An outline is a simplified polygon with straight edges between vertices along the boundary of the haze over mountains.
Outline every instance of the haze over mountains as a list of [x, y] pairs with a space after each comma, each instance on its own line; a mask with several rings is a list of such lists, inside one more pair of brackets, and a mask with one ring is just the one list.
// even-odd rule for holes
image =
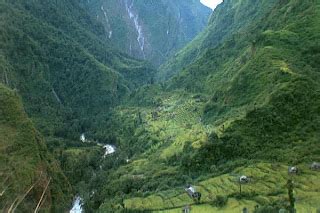
[[[317, 212], [320, 207], [320, 172], [317, 166], [320, 161], [320, 69], [320, 0], [225, 0], [212, 11], [197, 0], [80, 0], [31, 0], [0, 0], [0, 209], [4, 212], [64, 212], [75, 208], [79, 212], [181, 212], [182, 208], [191, 207], [193, 212], [240, 212], [246, 209], [250, 212]], [[198, 200], [191, 196], [196, 192], [202, 196]]]

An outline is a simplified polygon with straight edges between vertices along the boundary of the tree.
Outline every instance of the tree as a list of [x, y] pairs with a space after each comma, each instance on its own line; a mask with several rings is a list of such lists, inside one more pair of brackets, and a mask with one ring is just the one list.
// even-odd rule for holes
[[294, 187], [293, 182], [290, 178], [287, 182], [288, 196], [290, 205], [289, 208], [290, 213], [294, 213], [295, 211], [295, 199], [293, 193], [293, 189]]

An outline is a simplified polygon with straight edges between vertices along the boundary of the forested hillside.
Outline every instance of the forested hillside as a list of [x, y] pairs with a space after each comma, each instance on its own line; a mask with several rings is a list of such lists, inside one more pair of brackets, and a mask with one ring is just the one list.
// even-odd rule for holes
[[[315, 211], [319, 204], [316, 180], [320, 173], [309, 171], [310, 163], [319, 161], [319, 109], [320, 103], [319, 66], [315, 62], [319, 54], [319, 1], [250, 1], [224, 1], [214, 13], [207, 29], [172, 60], [173, 70], [179, 73], [161, 85], [145, 86], [134, 93], [127, 103], [115, 111], [113, 124], [118, 124], [122, 128], [114, 129], [113, 134], [118, 136], [119, 145], [125, 148], [125, 144], [130, 140], [130, 147], [127, 155], [130, 160], [128, 164], [107, 174], [109, 178], [104, 180], [104, 188], [99, 197], [107, 197], [100, 208], [103, 212], [115, 206], [138, 210], [150, 210], [179, 212], [184, 205], [194, 203], [183, 190], [185, 184], [192, 183], [202, 194], [203, 205], [193, 206], [198, 212], [231, 212], [240, 211], [245, 207], [252, 211], [258, 206], [257, 212], [271, 211], [276, 213], [281, 209], [290, 209], [288, 200], [286, 182], [292, 178], [287, 172], [288, 166], [297, 166], [303, 170], [303, 174], [293, 177], [295, 184], [296, 207], [298, 212]], [[237, 179], [244, 175], [249, 176], [253, 181], [244, 187], [244, 192], [239, 193]], [[123, 192], [114, 199], [114, 194], [119, 191]], [[181, 61], [183, 68], [176, 61]]]
[[0, 140], [0, 190], [1, 194], [0, 198], [0, 209], [4, 212], [30, 212], [38, 209], [55, 212], [60, 212], [70, 205], [72, 199], [71, 195], [72, 191], [71, 186], [65, 176], [62, 172], [57, 161], [49, 154], [43, 138], [35, 128], [32, 122], [25, 113], [19, 96], [16, 91], [10, 90], [0, 83], [0, 131], [1, 135]]
[[[71, 197], [77, 198], [73, 205], [87, 212], [179, 212], [191, 206], [192, 212], [253, 212], [257, 213], [300, 212], [317, 212], [320, 208], [320, 66], [320, 0], [224, 0], [213, 12], [206, 28], [183, 48], [184, 44], [199, 32], [208, 12], [198, 1], [170, 1], [56, 0], [13, 1], [0, 0], [0, 133], [0, 163], [3, 169], [0, 173], [0, 209], [34, 209], [39, 201], [44, 211], [61, 212], [71, 206]], [[157, 71], [149, 64], [158, 65], [165, 62]], [[32, 191], [23, 196], [29, 187]], [[197, 15], [203, 11], [205, 15]]]
[[103, 27], [97, 23], [74, 1], [17, 1], [1, 2], [1, 74], [1, 81], [9, 87], [17, 89], [21, 95], [27, 112], [36, 120], [37, 127], [45, 134], [66, 137], [75, 137], [72, 132], [79, 132], [92, 127], [91, 123], [108, 113], [108, 109], [116, 104], [133, 89], [140, 84], [151, 83], [153, 72], [147, 62], [137, 61], [124, 54], [112, 49], [105, 40]]
[[150, 0], [146, 1], [142, 0], [83, 0], [83, 7], [89, 9], [90, 13], [100, 22], [102, 23], [106, 31], [105, 35], [111, 43], [123, 51], [134, 57], [147, 60], [156, 66], [160, 65], [173, 55], [188, 42], [192, 40], [207, 24], [211, 10], [203, 5], [197, 0], [174, 1], [168, 0]]
[[176, 56], [171, 58], [161, 66], [158, 76], [159, 80], [166, 80], [190, 64], [198, 59], [209, 49], [215, 48], [217, 46], [233, 36], [238, 35], [242, 37], [244, 36], [248, 36], [248, 30], [256, 23], [261, 21], [261, 18], [265, 16], [270, 10], [274, 4], [278, 2], [277, 0], [272, 0], [268, 1], [264, 0], [258, 1], [235, 1], [229, 0], [218, 6], [215, 10], [210, 19], [207, 27], [191, 42], [178, 52]]
[[[83, 131], [90, 131], [104, 139], [104, 129], [93, 124], [97, 122], [108, 119], [110, 108], [120, 103], [122, 99], [138, 86], [152, 82], [154, 71], [148, 62], [136, 60], [117, 50], [105, 39], [103, 26], [97, 22], [75, 1], [7, 1], [1, 0], [0, 6], [0, 82], [5, 94], [12, 89], [12, 94], [2, 97], [0, 106], [5, 108], [1, 115], [2, 122], [1, 131], [1, 162], [1, 183], [4, 187], [1, 192], [1, 210], [9, 210], [11, 206], [24, 212], [29, 208], [35, 208], [47, 183], [51, 180], [49, 187], [45, 194], [41, 209], [47, 209], [53, 212], [62, 212], [71, 205], [75, 185], [72, 179], [78, 173], [64, 170], [62, 175], [61, 167], [66, 169], [62, 163], [66, 147], [80, 146], [79, 136]], [[32, 120], [33, 124], [25, 116], [19, 120], [14, 120], [16, 115], [25, 111]], [[22, 102], [15, 104], [8, 102], [11, 97], [21, 96]], [[46, 142], [51, 152], [60, 162], [56, 162], [52, 156], [47, 154]], [[36, 184], [28, 194], [24, 195], [32, 184]], [[33, 123], [39, 132], [34, 130]], [[24, 122], [29, 122], [25, 128]], [[45, 136], [45, 141], [40, 135]], [[73, 184], [72, 189], [69, 182]]]

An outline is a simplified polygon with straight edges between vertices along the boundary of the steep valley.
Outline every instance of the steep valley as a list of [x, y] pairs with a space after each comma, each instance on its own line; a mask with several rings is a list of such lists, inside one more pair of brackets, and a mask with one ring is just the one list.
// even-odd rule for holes
[[211, 10], [202, 5], [199, 1], [195, 0], [176, 1], [164, 0], [159, 1], [155, 0], [143, 1], [145, 0], [83, 0], [83, 7], [89, 9], [90, 13], [106, 28], [106, 36], [111, 43], [128, 54], [137, 58], [146, 59], [151, 62], [155, 67], [159, 66], [172, 56], [188, 42], [190, 41], [206, 26]]
[[[64, 212], [73, 208], [74, 212], [178, 212], [190, 207], [191, 212], [241, 212], [270, 213], [286, 212], [317, 213], [320, 209], [320, 171], [317, 166], [320, 159], [320, 0], [226, 0], [215, 9], [205, 27], [210, 11], [197, 1], [87, 0], [78, 1], [56, 0], [13, 1], [0, 0], [0, 176], [0, 210], [11, 213], [14, 207], [19, 212], [35, 211], [39, 203], [42, 212]], [[198, 199], [192, 198], [189, 190], [191, 186], [202, 196]], [[174, 37], [165, 37], [175, 29]], [[184, 21], [177, 21], [177, 15]]]

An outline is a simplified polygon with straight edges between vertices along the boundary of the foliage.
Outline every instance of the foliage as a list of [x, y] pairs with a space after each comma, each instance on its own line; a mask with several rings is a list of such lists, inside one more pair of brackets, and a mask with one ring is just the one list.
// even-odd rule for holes
[[3, 80], [9, 87], [18, 89], [21, 95], [27, 112], [36, 122], [37, 127], [46, 135], [71, 138], [78, 138], [79, 132], [95, 128], [93, 124], [96, 120], [105, 119], [110, 108], [115, 105], [132, 90], [139, 85], [149, 83], [153, 74], [152, 68], [145, 62], [135, 60], [109, 46], [104, 37], [102, 27], [98, 24], [74, 1], [60, 1], [56, 3], [52, 1], [35, 1], [27, 2], [19, 0], [1, 3], [2, 16], [1, 27], [1, 55], [3, 68], [1, 72], [6, 72], [7, 82]]
[[[142, 194], [151, 191], [151, 195], [145, 197], [134, 191], [140, 189], [132, 186], [132, 191], [126, 189], [126, 204], [133, 209], [149, 208], [165, 210], [170, 206], [179, 206], [188, 203], [188, 198], [183, 195], [182, 189], [186, 183], [197, 183], [204, 188], [201, 194], [209, 193], [208, 201], [212, 202], [211, 193], [219, 188], [219, 182], [213, 187], [200, 182], [212, 178], [218, 178], [224, 184], [220, 190], [224, 192], [233, 189], [225, 196], [231, 196], [229, 200], [235, 199], [238, 207], [253, 207], [258, 204], [266, 206], [276, 200], [281, 202], [285, 183], [279, 191], [264, 195], [267, 190], [261, 186], [260, 191], [244, 192], [242, 197], [237, 197], [238, 187], [234, 182], [232, 187], [224, 183], [232, 179], [226, 174], [237, 173], [241, 167], [249, 168], [259, 162], [279, 163], [283, 165], [308, 164], [319, 159], [318, 153], [320, 88], [319, 81], [319, 66], [313, 62], [314, 58], [310, 52], [316, 55], [319, 41], [318, 12], [317, 1], [260, 1], [254, 8], [251, 1], [241, 1], [237, 3], [229, 1], [223, 3], [216, 11], [207, 30], [184, 49], [186, 58], [180, 57], [182, 53], [173, 58], [170, 70], [181, 71], [167, 82], [157, 85], [150, 85], [137, 90], [123, 106], [115, 109], [113, 117], [125, 131], [121, 130], [116, 134], [123, 145], [129, 140], [132, 146], [126, 148], [131, 154], [132, 162], [115, 169], [115, 174], [107, 177], [114, 183], [105, 190], [114, 192], [117, 184], [122, 186], [117, 189], [122, 190], [123, 185], [111, 180], [120, 178], [124, 174], [141, 176], [150, 188], [141, 186], [140, 190]], [[306, 209], [308, 205], [315, 207], [314, 201], [313, 204], [301, 204], [300, 209]], [[172, 183], [166, 180], [176, 180], [181, 176], [187, 177]], [[221, 35], [220, 40], [212, 39], [213, 35]], [[141, 121], [137, 121], [139, 112], [143, 115]], [[246, 201], [251, 201], [252, 206], [245, 206]], [[279, 173], [274, 173], [275, 178], [280, 178]], [[241, 17], [232, 22], [234, 16]], [[164, 77], [164, 73], [159, 72], [160, 77]], [[230, 27], [225, 30], [227, 21]], [[286, 207], [282, 202], [280, 208]], [[255, 170], [252, 175], [258, 175]], [[154, 186], [156, 181], [159, 187]]]
[[[172, 1], [168, 0], [156, 1], [134, 1], [128, 0], [120, 2], [117, 0], [92, 0], [89, 2], [83, 0], [83, 7], [89, 10], [91, 15], [97, 18], [102, 24], [106, 30], [105, 36], [109, 38], [109, 32], [113, 33], [107, 41], [117, 48], [134, 57], [147, 60], [157, 67], [173, 56], [177, 51], [190, 41], [206, 26], [211, 10], [203, 5], [198, 1], [189, 0], [181, 1]], [[126, 4], [137, 17], [137, 21], [141, 28], [144, 39], [144, 47], [142, 52], [137, 40], [138, 34], [132, 18], [130, 19], [127, 11]]]
[[290, 213], [294, 213], [295, 211], [295, 199], [293, 194], [294, 184], [293, 186], [293, 181], [289, 179], [287, 183], [288, 193], [288, 197], [290, 205], [289, 208]]
[[[74, 188], [84, 199], [86, 212], [131, 211], [156, 211], [181, 212], [181, 206], [192, 205], [193, 201], [184, 190], [185, 184], [192, 184], [202, 195], [202, 203], [193, 207], [201, 212], [235, 212], [246, 207], [251, 210], [257, 205], [262, 206], [259, 211], [271, 212], [287, 206], [286, 184], [288, 165], [298, 165], [303, 168], [304, 173], [296, 177], [302, 202], [296, 204], [298, 211], [316, 210], [319, 202], [319, 173], [307, 170], [310, 162], [319, 161], [320, 113], [320, 80], [318, 59], [319, 53], [319, 2], [312, 0], [292, 0], [256, 1], [252, 0], [224, 1], [217, 9], [211, 19], [208, 28], [184, 49], [161, 68], [158, 77], [164, 79], [173, 75], [172, 70], [178, 73], [168, 81], [160, 84], [154, 84], [153, 79], [154, 72], [147, 63], [135, 60], [116, 50], [106, 41], [103, 29], [74, 1], [61, 1], [62, 6], [52, 1], [36, 1], [24, 2], [16, 0], [11, 2], [1, 1], [2, 18], [1, 25], [0, 80], [8, 87], [14, 88], [21, 95], [27, 112], [47, 139], [49, 149], [60, 162], [61, 166]], [[84, 132], [90, 140], [116, 145], [118, 152], [102, 159], [103, 150], [94, 144], [79, 142], [79, 135]], [[223, 208], [210, 205], [216, 195], [229, 199]], [[243, 194], [239, 195], [238, 177], [246, 174], [253, 180], [242, 186]], [[53, 10], [54, 17], [43, 15]]]
[[[1, 169], [0, 176], [1, 183], [0, 188], [2, 194], [0, 202], [1, 210], [5, 211], [9, 209], [11, 205], [18, 201], [16, 204], [17, 211], [25, 212], [35, 208], [48, 181], [53, 179], [46, 193], [46, 197], [43, 202], [42, 210], [57, 212], [61, 211], [68, 206], [71, 199], [70, 195], [71, 191], [71, 187], [61, 170], [57, 162], [48, 152], [43, 138], [35, 128], [33, 124], [24, 111], [20, 98], [17, 93], [0, 84], [0, 130], [1, 134], [0, 141], [0, 165]], [[34, 186], [24, 198], [23, 196], [34, 183]]]
[[225, 206], [227, 204], [228, 198], [229, 197], [226, 197], [218, 195], [214, 201], [213, 200], [212, 205], [217, 206], [215, 207], [220, 207], [220, 208]]

